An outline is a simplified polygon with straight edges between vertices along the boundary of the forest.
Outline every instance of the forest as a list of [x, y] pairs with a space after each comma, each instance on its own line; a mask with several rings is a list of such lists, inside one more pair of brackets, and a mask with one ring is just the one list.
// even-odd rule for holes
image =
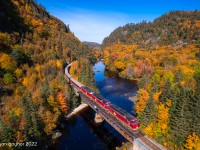
[[104, 48], [113, 44], [119, 41], [124, 44], [136, 44], [142, 47], [148, 48], [149, 46], [166, 45], [170, 45], [177, 46], [186, 44], [191, 43], [196, 43], [196, 44], [200, 43], [199, 26], [200, 28], [200, 11], [173, 11], [168, 13], [167, 13], [156, 19], [152, 22], [149, 22], [143, 21], [140, 23], [135, 24], [133, 23], [129, 23], [121, 27], [119, 27], [113, 31], [110, 35], [103, 40], [102, 47]]
[[135, 112], [141, 125], [140, 130], [160, 143], [169, 149], [186, 149], [195, 150], [200, 149], [200, 66], [200, 36], [200, 11], [175, 11], [163, 15], [152, 22], [144, 22], [137, 24], [128, 24], [113, 31], [110, 36], [105, 38], [103, 44], [104, 58], [104, 62], [107, 68], [118, 73], [120, 77], [121, 77], [133, 80], [137, 80], [139, 88], [135, 105]]
[[[68, 63], [73, 62], [70, 72], [75, 79], [94, 90], [95, 88], [91, 65], [95, 62], [97, 57], [102, 58], [102, 51], [97, 51], [81, 42], [73, 34], [70, 30], [69, 25], [65, 25], [62, 21], [48, 13], [44, 7], [33, 0], [1, 0], [0, 3], [0, 106], [0, 143], [5, 143], [10, 142], [17, 143], [29, 141], [41, 143], [51, 136], [54, 130], [61, 119], [80, 103], [80, 99], [76, 98], [73, 90], [68, 84], [64, 77], [64, 68]], [[120, 77], [133, 80], [137, 80], [139, 88], [135, 105], [135, 112], [141, 125], [141, 131], [159, 142], [169, 149], [185, 149], [196, 150], [200, 149], [200, 37], [200, 11], [174, 11], [165, 14], [151, 22], [143, 22], [136, 24], [130, 23], [113, 31], [110, 36], [105, 38], [102, 44], [104, 56], [104, 62], [107, 68], [118, 73]]]
[[68, 25], [65, 24], [55, 17], [49, 14], [43, 6], [38, 4], [32, 0], [1, 0], [0, 3], [0, 84], [0, 143], [6, 143], [10, 142], [17, 143], [31, 141], [40, 143], [47, 139], [47, 137], [51, 136], [60, 119], [62, 118], [81, 102], [77, 97], [76, 98], [72, 88], [67, 83], [64, 77], [64, 67], [69, 63], [76, 60], [79, 62], [79, 67], [82, 79], [81, 80], [84, 84], [88, 84], [92, 87], [94, 86], [93, 75], [90, 66], [96, 61], [94, 50], [78, 40], [70, 30]]

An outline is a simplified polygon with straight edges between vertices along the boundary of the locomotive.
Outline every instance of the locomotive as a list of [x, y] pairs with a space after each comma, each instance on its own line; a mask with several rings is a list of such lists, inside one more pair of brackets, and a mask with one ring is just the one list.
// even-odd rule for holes
[[110, 113], [116, 117], [119, 120], [128, 126], [132, 129], [135, 130], [139, 128], [140, 126], [140, 124], [134, 116], [128, 113], [119, 107], [111, 103], [111, 102], [100, 95], [96, 93], [90, 89], [86, 87], [74, 79], [68, 72], [71, 65], [70, 63], [65, 69], [65, 74], [67, 77], [68, 82], [70, 83], [82, 92], [89, 97], [98, 104], [105, 109]]

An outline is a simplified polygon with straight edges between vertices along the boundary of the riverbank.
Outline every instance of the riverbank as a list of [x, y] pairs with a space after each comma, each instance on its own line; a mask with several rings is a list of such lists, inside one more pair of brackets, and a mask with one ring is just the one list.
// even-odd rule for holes
[[133, 148], [133, 144], [130, 142], [128, 142], [124, 143], [123, 141], [122, 146], [118, 147], [116, 147], [116, 150], [132, 150]]
[[[127, 140], [111, 126], [105, 121], [100, 124], [96, 124], [94, 120], [95, 116], [95, 112], [90, 108], [85, 107], [83, 103], [79, 107], [71, 110], [72, 112], [68, 115], [64, 116], [63, 121], [58, 127], [58, 130], [63, 134], [53, 142], [50, 149], [89, 149], [108, 150], [106, 149], [113, 150], [117, 147], [121, 147], [122, 143], [128, 142]], [[126, 80], [116, 76], [111, 72], [105, 71], [105, 67], [102, 62], [98, 62], [92, 68], [95, 74], [94, 77], [96, 84], [100, 94], [101, 95], [120, 107], [126, 111], [130, 113], [133, 108], [133, 102], [127, 98], [136, 95], [137, 89], [137, 85], [132, 81]], [[129, 150], [126, 145], [126, 150]]]
[[71, 113], [66, 116], [66, 119], [70, 119], [72, 116], [76, 115], [81, 111], [88, 107], [89, 106], [85, 103], [81, 103], [78, 107], [74, 109]]

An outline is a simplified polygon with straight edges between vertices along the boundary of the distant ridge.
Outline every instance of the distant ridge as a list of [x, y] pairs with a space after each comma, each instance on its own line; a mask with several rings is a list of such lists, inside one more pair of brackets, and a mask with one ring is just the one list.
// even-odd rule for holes
[[116, 28], [110, 35], [103, 40], [102, 44], [102, 48], [104, 48], [118, 42], [120, 42], [124, 44], [136, 44], [140, 46], [148, 48], [149, 46], [164, 45], [172, 45], [176, 47], [176, 46], [183, 45], [190, 43], [196, 43], [196, 44], [200, 43], [200, 29], [200, 11], [173, 11], [168, 13], [167, 13], [156, 19], [152, 22], [148, 22], [144, 21], [140, 23], [135, 24], [133, 23], [129, 23], [121, 27]]
[[91, 42], [83, 41], [83, 43], [85, 43], [87, 45], [97, 49], [101, 49], [101, 44], [95, 42]]

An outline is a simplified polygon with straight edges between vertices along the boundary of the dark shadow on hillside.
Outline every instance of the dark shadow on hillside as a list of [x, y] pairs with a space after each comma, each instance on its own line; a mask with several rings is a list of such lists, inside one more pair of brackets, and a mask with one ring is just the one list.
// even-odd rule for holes
[[24, 24], [24, 19], [20, 17], [16, 9], [13, 5], [11, 1], [12, 0], [0, 0], [0, 32], [8, 32], [6, 33], [18, 32], [20, 33], [28, 31], [28, 26]]

